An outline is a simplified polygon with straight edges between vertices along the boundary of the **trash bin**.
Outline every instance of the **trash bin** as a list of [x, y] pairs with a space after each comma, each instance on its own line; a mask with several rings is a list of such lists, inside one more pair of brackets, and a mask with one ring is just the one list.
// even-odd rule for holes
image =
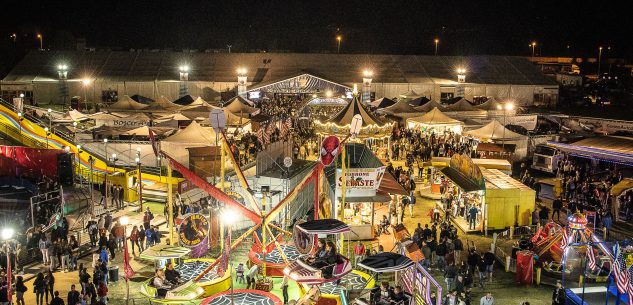
[[108, 268], [109, 276], [109, 281], [111, 282], [115, 282], [119, 280], [119, 267], [117, 266], [113, 266]]

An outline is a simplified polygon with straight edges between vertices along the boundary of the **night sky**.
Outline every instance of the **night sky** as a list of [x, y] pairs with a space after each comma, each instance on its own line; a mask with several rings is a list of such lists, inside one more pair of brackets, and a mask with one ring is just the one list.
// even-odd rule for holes
[[270, 51], [279, 50], [301, 52], [336, 52], [335, 36], [339, 32], [343, 37], [341, 53], [433, 54], [435, 37], [440, 38], [439, 55], [495, 54], [514, 55], [531, 55], [530, 42], [537, 41], [536, 53], [545, 56], [596, 56], [598, 45], [611, 46], [611, 57], [632, 57], [633, 45], [629, 31], [633, 28], [631, 2], [593, 1], [490, 1], [482, 0], [460, 1], [305, 1], [209, 1], [191, 0], [169, 1], [55, 1], [4, 1], [2, 3], [3, 16], [0, 20], [0, 32], [7, 38], [0, 42], [0, 48], [5, 51], [14, 44], [9, 35], [18, 33], [15, 49], [27, 49], [36, 47], [35, 33], [42, 32], [46, 48], [57, 49], [71, 48], [76, 38], [84, 37], [90, 47], [120, 49], [139, 48], [184, 49], [224, 49], [230, 44], [234, 52], [263, 50]]

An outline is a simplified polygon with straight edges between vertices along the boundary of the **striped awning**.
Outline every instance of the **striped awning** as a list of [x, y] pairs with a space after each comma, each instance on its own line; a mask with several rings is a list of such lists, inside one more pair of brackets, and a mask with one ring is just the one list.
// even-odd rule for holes
[[373, 272], [380, 273], [401, 271], [411, 267], [415, 264], [413, 261], [407, 257], [400, 254], [389, 252], [385, 252], [376, 254], [367, 257], [357, 264], [359, 266]]
[[322, 219], [318, 220], [308, 221], [297, 225], [298, 229], [308, 234], [334, 234], [343, 233], [351, 231], [350, 227], [346, 224], [341, 221], [334, 219]]

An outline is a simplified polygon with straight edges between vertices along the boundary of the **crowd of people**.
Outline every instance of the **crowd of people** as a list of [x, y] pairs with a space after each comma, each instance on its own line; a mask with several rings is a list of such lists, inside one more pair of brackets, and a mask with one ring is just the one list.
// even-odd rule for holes
[[477, 153], [474, 147], [475, 141], [464, 138], [457, 134], [451, 131], [446, 131], [442, 133], [433, 131], [424, 131], [405, 128], [401, 127], [393, 132], [391, 139], [391, 156], [392, 160], [404, 160], [406, 167], [414, 167], [414, 162], [429, 161], [434, 157], [450, 157], [456, 153], [465, 154], [473, 157], [477, 157]]

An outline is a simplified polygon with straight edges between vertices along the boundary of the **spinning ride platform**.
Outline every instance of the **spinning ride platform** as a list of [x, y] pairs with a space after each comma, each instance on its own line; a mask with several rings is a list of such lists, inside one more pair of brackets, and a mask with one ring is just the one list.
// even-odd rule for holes
[[[331, 282], [320, 285], [319, 288], [321, 294], [320, 297], [325, 299], [329, 299], [335, 301], [339, 305], [343, 304], [340, 296], [342, 291], [358, 291], [375, 287], [375, 279], [366, 273], [358, 270], [352, 270], [352, 272], [342, 277], [340, 285], [337, 285], [336, 282]], [[303, 284], [303, 288], [308, 291], [312, 285]]]
[[[284, 261], [278, 248], [274, 247], [265, 257], [266, 265], [266, 275], [274, 277], [284, 277], [283, 270], [286, 266]], [[258, 266], [262, 266], [264, 262], [264, 256], [261, 252], [259, 245], [254, 245], [248, 255], [250, 262]], [[289, 262], [293, 262], [297, 260], [301, 254], [294, 245], [281, 245], [283, 253]]]
[[256, 290], [238, 289], [233, 291], [231, 294], [231, 290], [216, 294], [203, 300], [199, 305], [284, 305], [281, 299], [272, 293]]
[[[231, 280], [230, 277], [230, 273], [226, 272], [222, 278], [217, 272], [217, 266], [205, 274], [196, 284], [204, 289], [204, 292], [203, 296], [210, 296], [223, 291], [230, 289]], [[180, 272], [182, 280], [185, 281], [193, 280], [206, 270], [216, 259], [198, 258], [200, 259], [189, 259], [185, 260], [180, 264], [173, 268], [179, 272]]]

